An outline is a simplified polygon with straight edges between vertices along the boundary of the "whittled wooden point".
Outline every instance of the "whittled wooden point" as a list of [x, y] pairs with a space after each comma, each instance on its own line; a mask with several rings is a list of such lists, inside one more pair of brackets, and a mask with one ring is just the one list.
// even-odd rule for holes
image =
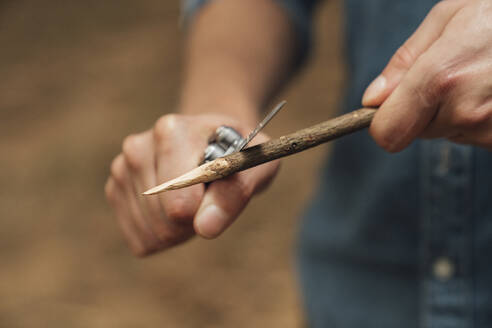
[[360, 130], [369, 126], [375, 113], [376, 109], [367, 108], [363, 108], [293, 133], [246, 149], [204, 164], [181, 176], [153, 188], [143, 193], [145, 195], [150, 195], [155, 194], [169, 190], [179, 189], [196, 184], [210, 182], [267, 162], [283, 157], [300, 152], [337, 138]]

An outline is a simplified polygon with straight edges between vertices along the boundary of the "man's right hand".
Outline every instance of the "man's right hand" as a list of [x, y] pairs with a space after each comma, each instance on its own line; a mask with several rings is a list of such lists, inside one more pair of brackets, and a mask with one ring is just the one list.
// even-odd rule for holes
[[[212, 183], [206, 188], [203, 184], [150, 196], [141, 196], [142, 192], [158, 184], [176, 177], [196, 167], [203, 158], [208, 139], [219, 125], [227, 125], [233, 127], [244, 136], [251, 131], [252, 127], [225, 116], [208, 114], [196, 115], [184, 115], [172, 114], [161, 117], [152, 129], [138, 134], [128, 136], [123, 142], [122, 151], [112, 162], [110, 175], [105, 186], [106, 197], [113, 208], [121, 228], [133, 252], [139, 256], [144, 256], [186, 241], [196, 233], [205, 238], [214, 238], [220, 235], [238, 216], [254, 194], [266, 187], [275, 175], [280, 165], [277, 160]], [[261, 133], [254, 139], [257, 144], [268, 140], [267, 136]]]

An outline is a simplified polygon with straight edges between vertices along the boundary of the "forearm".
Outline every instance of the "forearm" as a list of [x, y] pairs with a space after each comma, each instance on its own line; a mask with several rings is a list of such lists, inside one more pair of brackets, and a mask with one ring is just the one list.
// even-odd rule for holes
[[200, 11], [189, 29], [186, 45], [185, 71], [181, 99], [181, 112], [188, 114], [195, 114], [203, 112], [212, 112], [229, 115], [248, 123], [254, 123], [257, 119], [256, 109], [261, 109], [290, 73], [298, 51], [299, 45], [295, 31], [283, 9], [272, 0], [215, 0]]

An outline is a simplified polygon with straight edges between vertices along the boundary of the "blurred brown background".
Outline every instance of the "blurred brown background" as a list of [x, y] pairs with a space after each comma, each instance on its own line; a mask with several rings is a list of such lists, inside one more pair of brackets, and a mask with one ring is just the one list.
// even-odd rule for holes
[[[303, 327], [302, 308], [297, 289], [293, 253], [299, 215], [312, 190], [320, 162], [329, 145], [284, 160], [279, 177], [268, 191], [256, 199], [233, 227], [216, 241], [194, 240], [167, 252], [142, 260], [132, 258], [120, 235], [113, 217], [104, 199], [103, 188], [111, 159], [119, 152], [121, 140], [127, 135], [148, 128], [159, 116], [172, 111], [178, 97], [182, 32], [178, 27], [179, 1], [150, 0], [146, 1], [25, 1], [0, 1], [0, 327]], [[266, 128], [270, 135], [279, 136], [333, 116], [343, 81], [343, 66], [340, 60], [340, 3], [331, 0], [317, 11], [315, 47], [309, 66], [290, 85], [283, 96], [289, 101], [288, 108]]]

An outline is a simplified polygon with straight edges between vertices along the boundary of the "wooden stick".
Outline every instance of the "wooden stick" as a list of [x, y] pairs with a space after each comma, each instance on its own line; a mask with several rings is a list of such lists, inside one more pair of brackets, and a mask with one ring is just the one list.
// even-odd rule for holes
[[150, 189], [142, 194], [147, 195], [151, 195], [170, 190], [178, 189], [200, 183], [205, 183], [226, 177], [232, 174], [279, 158], [297, 153], [337, 138], [357, 131], [369, 126], [375, 113], [376, 109], [367, 108], [363, 108], [352, 112], [290, 134], [246, 149], [242, 151], [220, 158], [204, 164], [188, 172], [181, 176]]

